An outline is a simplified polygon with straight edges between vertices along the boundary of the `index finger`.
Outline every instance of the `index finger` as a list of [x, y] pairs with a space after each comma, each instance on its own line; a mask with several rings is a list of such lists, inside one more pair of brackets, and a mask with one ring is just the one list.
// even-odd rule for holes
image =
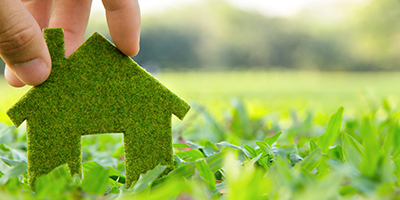
[[140, 10], [139, 5], [137, 0], [102, 0], [104, 6], [106, 10], [107, 23], [109, 28], [110, 34], [115, 44], [120, 51], [126, 55], [130, 56], [134, 56], [138, 54], [139, 50], [140, 28]]

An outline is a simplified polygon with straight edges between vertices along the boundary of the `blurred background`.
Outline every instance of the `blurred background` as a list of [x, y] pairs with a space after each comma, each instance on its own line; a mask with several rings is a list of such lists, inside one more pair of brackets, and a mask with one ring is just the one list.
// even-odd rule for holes
[[[400, 100], [399, 78], [400, 42], [400, 1], [395, 0], [198, 0], [139, 0], [142, 13], [141, 50], [133, 59], [158, 78], [168, 87], [190, 103], [204, 106], [219, 116], [223, 116], [223, 111], [232, 106], [231, 99], [238, 98], [244, 102], [251, 115], [261, 116], [268, 112], [296, 110], [300, 111], [311, 110], [315, 112], [322, 111], [330, 113], [336, 110], [340, 106], [345, 106], [348, 112], [358, 112], [373, 104], [379, 104], [384, 99], [395, 107]], [[94, 0], [90, 21], [87, 32], [87, 38], [96, 30], [111, 40], [106, 23], [103, 6], [100, 0]], [[17, 89], [11, 88], [2, 80], [0, 92], [9, 94], [2, 97], [4, 110], [23, 94], [28, 88]]]
[[[140, 54], [134, 58], [142, 66], [152, 68], [158, 68], [163, 71], [214, 71], [237, 70], [302, 70], [335, 71], [364, 71], [399, 70], [398, 65], [400, 58], [400, 2], [396, 0], [282, 0], [278, 1], [264, 0], [144, 0], [140, 2], [143, 15]], [[109, 37], [103, 15], [101, 2], [96, 2], [88, 33], [98, 31]]]
[[[277, 1], [263, 0], [141, 0], [142, 19], [141, 52], [133, 59], [143, 66], [154, 70], [171, 71], [214, 71], [237, 70], [295, 70], [340, 71], [366, 71], [399, 70], [398, 66], [400, 51], [400, 2], [396, 0], [285, 0]], [[100, 0], [94, 0], [88, 31], [88, 36], [97, 31], [111, 39], [109, 35], [104, 15], [104, 10]]]

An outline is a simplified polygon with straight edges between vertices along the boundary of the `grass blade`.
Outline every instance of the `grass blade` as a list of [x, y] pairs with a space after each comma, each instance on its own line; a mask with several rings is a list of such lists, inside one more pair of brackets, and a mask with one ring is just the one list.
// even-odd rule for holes
[[9, 166], [13, 166], [18, 165], [23, 162], [25, 161], [19, 161], [13, 160], [0, 156], [0, 158], [3, 162]]
[[250, 118], [245, 107], [244, 103], [239, 99], [235, 98], [236, 99], [232, 99], [232, 103], [233, 107], [232, 113], [233, 117], [232, 122], [232, 130], [236, 136], [242, 137], [246, 138], [251, 136], [252, 132], [251, 129]]
[[245, 153], [247, 157], [252, 158], [257, 157], [257, 153], [256, 150], [254, 150], [251, 146], [247, 145], [244, 145], [243, 147], [245, 151], [243, 152]]
[[263, 152], [270, 156], [270, 158], [274, 158], [274, 156], [273, 152], [271, 148], [267, 143], [259, 141], [256, 142], [256, 143], [260, 148]]
[[200, 175], [203, 179], [206, 184], [211, 190], [215, 190], [215, 177], [214, 173], [213, 173], [208, 165], [205, 161], [206, 160], [199, 160], [194, 164], [196, 164], [196, 168], [197, 168], [200, 174]]
[[225, 141], [220, 142], [215, 144], [218, 145], [231, 148], [236, 149], [240, 149], [241, 151], [242, 148], [238, 146], [237, 146]]
[[361, 172], [365, 175], [371, 178], [375, 176], [377, 168], [377, 165], [380, 158], [380, 145], [376, 137], [376, 132], [374, 128], [371, 124], [369, 117], [365, 117], [362, 122], [361, 128], [360, 133], [361, 131], [362, 143], [364, 148], [361, 166]]
[[359, 170], [361, 165], [362, 159], [362, 153], [364, 150], [361, 144], [360, 144], [353, 138], [348, 134], [346, 133], [345, 132], [342, 136], [342, 143], [343, 153], [344, 157], [348, 164], [358, 170]]
[[300, 162], [299, 166], [300, 166], [307, 171], [310, 172], [316, 168], [317, 168], [320, 163], [321, 163], [322, 157], [322, 152], [320, 148], [318, 148], [311, 152], [304, 160]]
[[104, 167], [94, 162], [89, 162], [83, 164], [84, 174], [84, 178], [83, 178], [81, 186], [82, 190], [88, 193], [97, 194], [103, 194], [106, 192], [109, 179], [109, 175], [108, 171], [110, 170], [104, 168]]
[[263, 141], [265, 142], [271, 146], [274, 142], [275, 143], [282, 133], [283, 132], [278, 132], [280, 133], [277, 133], [273, 136], [269, 138], [267, 138]]
[[3, 173], [5, 174], [1, 176], [0, 181], [0, 185], [2, 185], [6, 184], [8, 180], [12, 178], [17, 177], [27, 172], [27, 164], [23, 162], [20, 162], [15, 164], [8, 170]]
[[311, 139], [310, 142], [310, 151], [314, 151], [315, 149], [320, 148], [317, 142], [313, 139]]
[[198, 159], [204, 158], [203, 152], [202, 154], [199, 150], [195, 149], [193, 149], [191, 150], [178, 152], [175, 154], [184, 160], [192, 162], [193, 161], [194, 161]]
[[144, 174], [141, 174], [137, 182], [132, 188], [132, 192], [135, 194], [136, 194], [143, 191], [148, 187], [150, 186], [153, 181], [159, 177], [161, 173], [165, 171], [166, 167], [167, 166], [158, 165], [160, 166], [156, 166], [154, 169], [150, 170]]
[[333, 145], [335, 141], [338, 137], [340, 134], [341, 122], [342, 124], [343, 107], [340, 107], [338, 111], [330, 118], [326, 132], [319, 137], [318, 142], [318, 143], [321, 148], [322, 152], [327, 153], [329, 146]]
[[[192, 176], [194, 172], [195, 168], [195, 162], [190, 162], [174, 170], [164, 178], [178, 178], [183, 177], [188, 178]], [[217, 153], [209, 157], [205, 158], [205, 159], [209, 166], [212, 172], [214, 173], [219, 170], [223, 167], [223, 160], [225, 153], [223, 152], [219, 152], [221, 153]]]
[[71, 183], [72, 181], [71, 175], [67, 164], [59, 166], [48, 174], [40, 177], [37, 179], [35, 187], [35, 191], [38, 198], [51, 197], [51, 196], [60, 194], [65, 187], [66, 182], [67, 183]]

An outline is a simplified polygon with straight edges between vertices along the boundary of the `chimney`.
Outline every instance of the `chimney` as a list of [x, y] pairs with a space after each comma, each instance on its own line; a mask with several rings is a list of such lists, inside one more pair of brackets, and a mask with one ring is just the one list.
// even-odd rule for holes
[[65, 58], [64, 39], [64, 33], [62, 28], [47, 28], [43, 30], [44, 37], [46, 41], [51, 57], [52, 62], [56, 62], [60, 60]]

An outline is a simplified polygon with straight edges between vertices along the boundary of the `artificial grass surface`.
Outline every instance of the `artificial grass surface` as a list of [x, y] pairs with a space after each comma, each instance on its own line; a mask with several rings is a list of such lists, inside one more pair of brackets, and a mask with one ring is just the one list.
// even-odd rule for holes
[[173, 160], [171, 126], [171, 114], [175, 115], [182, 120], [191, 106], [170, 91], [127, 56], [123, 54], [105, 38], [96, 32], [75, 52], [69, 57], [65, 59], [63, 30], [59, 28], [55, 29], [45, 29], [44, 34], [52, 59], [52, 72], [48, 79], [42, 84], [31, 89], [15, 104], [6, 113], [17, 127], [27, 119], [28, 157], [28, 174], [30, 186], [34, 188], [36, 178], [49, 172], [60, 165], [68, 163], [72, 174], [81, 174], [81, 135], [108, 133], [124, 133], [124, 141], [127, 187], [143, 173], [159, 164], [167, 166], [171, 170], [173, 166]]

